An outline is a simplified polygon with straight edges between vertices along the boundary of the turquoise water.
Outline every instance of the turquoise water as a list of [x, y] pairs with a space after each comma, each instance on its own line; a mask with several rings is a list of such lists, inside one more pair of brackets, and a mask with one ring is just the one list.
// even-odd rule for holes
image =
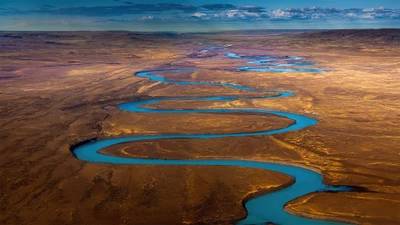
[[265, 66], [269, 66], [284, 67], [302, 66], [312, 66], [316, 64], [312, 62], [307, 62], [283, 63], [269, 63], [273, 61], [259, 60], [261, 61], [257, 61], [247, 62], [250, 64], [257, 64]]
[[[238, 71], [259, 72], [310, 72], [314, 73], [321, 72], [325, 72], [325, 70], [316, 68], [296, 68], [299, 67], [313, 66], [317, 63], [311, 62], [303, 62], [304, 57], [296, 56], [283, 56], [263, 55], [259, 55], [241, 56], [235, 53], [225, 53], [225, 56], [234, 59], [238, 59], [257, 60], [255, 61], [250, 61], [246, 63], [250, 64], [257, 65], [261, 67], [251, 67], [245, 66], [236, 68]], [[290, 66], [292, 68], [286, 68]]]
[[[225, 57], [226, 56], [233, 59], [249, 59], [260, 60], [257, 62], [263, 61], [267, 61], [286, 60], [291, 61], [302, 60], [303, 58], [304, 57], [296, 56], [284, 56], [266, 55], [254, 55], [242, 56], [235, 53], [225, 53]], [[259, 59], [263, 59], [261, 60]]]
[[325, 72], [325, 70], [312, 68], [275, 68], [269, 67], [263, 68], [245, 67], [240, 67], [236, 69], [240, 71], [259, 72]]
[[[322, 175], [311, 170], [300, 167], [275, 163], [240, 160], [175, 160], [153, 159], [127, 158], [116, 156], [112, 156], [99, 153], [100, 150], [113, 145], [130, 142], [144, 140], [177, 139], [204, 139], [230, 137], [241, 137], [271, 135], [281, 133], [299, 130], [317, 124], [317, 120], [309, 117], [297, 114], [286, 112], [273, 111], [260, 109], [235, 109], [231, 108], [211, 109], [167, 109], [145, 108], [145, 106], [163, 101], [178, 100], [190, 100], [231, 101], [239, 99], [253, 99], [249, 97], [224, 96], [210, 96], [206, 97], [176, 97], [158, 98], [133, 102], [129, 102], [119, 105], [120, 109], [128, 112], [164, 114], [169, 113], [179, 114], [186, 113], [253, 113], [274, 115], [289, 118], [295, 122], [287, 127], [278, 129], [258, 132], [223, 134], [188, 134], [166, 135], [151, 135], [120, 138], [115, 138], [104, 140], [100, 140], [81, 145], [74, 149], [73, 153], [78, 159], [95, 163], [121, 164], [142, 165], [158, 165], [162, 166], [175, 165], [185, 165], [236, 166], [250, 168], [256, 168], [276, 171], [289, 175], [295, 179], [295, 183], [287, 188], [252, 199], [244, 204], [249, 215], [243, 220], [236, 223], [240, 225], [263, 224], [270, 222], [281, 225], [285, 224], [326, 225], [337, 225], [342, 223], [314, 220], [291, 215], [283, 210], [284, 205], [289, 201], [309, 193], [323, 191], [351, 191], [351, 188], [344, 186], [333, 187], [324, 185], [322, 181]], [[162, 74], [166, 72], [171, 73], [191, 73], [195, 70], [156, 70], [154, 71], [146, 71], [135, 73], [139, 77], [144, 77], [154, 81], [182, 85], [215, 85], [260, 93], [275, 93], [275, 96], [270, 96], [258, 97], [252, 98], [280, 98], [293, 96], [294, 92], [269, 90], [257, 90], [245, 86], [227, 83], [213, 82], [183, 81], [175, 81], [165, 78]]]

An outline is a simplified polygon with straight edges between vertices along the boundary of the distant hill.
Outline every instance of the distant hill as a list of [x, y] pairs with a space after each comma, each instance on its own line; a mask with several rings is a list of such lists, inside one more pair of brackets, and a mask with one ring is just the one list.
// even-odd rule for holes
[[400, 44], [400, 29], [345, 29], [343, 30], [333, 30], [317, 32], [311, 32], [313, 33], [308, 32], [294, 35], [295, 37], [304, 38], [316, 39], [327, 40], [342, 40], [357, 41], [368, 42], [375, 41], [373, 42], [383, 43]]

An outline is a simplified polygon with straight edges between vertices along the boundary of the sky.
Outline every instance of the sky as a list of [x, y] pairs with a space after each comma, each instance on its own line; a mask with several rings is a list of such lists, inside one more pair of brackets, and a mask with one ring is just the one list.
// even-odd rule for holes
[[200, 32], [227, 30], [274, 29], [332, 29], [355, 28], [400, 28], [400, 0], [190, 0], [57, 0], [0, 0], [0, 30], [30, 31], [35, 30], [47, 31], [64, 30], [114, 30], [147, 31]]

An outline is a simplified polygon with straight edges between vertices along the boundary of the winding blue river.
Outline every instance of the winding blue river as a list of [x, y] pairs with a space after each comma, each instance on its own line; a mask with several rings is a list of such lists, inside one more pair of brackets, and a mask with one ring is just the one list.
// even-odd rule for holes
[[235, 53], [225, 53], [225, 56], [233, 59], [258, 60], [256, 61], [251, 61], [246, 63], [250, 64], [257, 65], [262, 67], [252, 67], [246, 66], [236, 68], [240, 71], [261, 72], [315, 72], [313, 73], [320, 72], [325, 72], [325, 70], [316, 68], [297, 68], [300, 67], [313, 66], [317, 63], [311, 62], [303, 62], [304, 57], [294, 56], [284, 56], [264, 55], [260, 55], [242, 56]]
[[160, 98], [124, 103], [118, 106], [121, 110], [140, 113], [154, 113], [161, 114], [172, 113], [176, 114], [189, 113], [254, 113], [275, 115], [288, 118], [294, 121], [294, 123], [284, 128], [273, 130], [257, 132], [224, 134], [190, 134], [137, 136], [93, 141], [79, 146], [73, 150], [73, 154], [79, 159], [89, 162], [98, 163], [144, 165], [158, 165], [162, 166], [177, 165], [185, 165], [236, 166], [250, 168], [255, 168], [275, 171], [283, 173], [292, 177], [295, 179], [295, 183], [287, 188], [252, 199], [244, 204], [248, 213], [248, 217], [236, 223], [239, 225], [262, 224], [269, 222], [280, 225], [287, 224], [321, 225], [322, 224], [333, 225], [344, 224], [342, 223], [309, 219], [289, 214], [283, 210], [285, 204], [290, 201], [301, 196], [314, 192], [325, 191], [352, 191], [350, 187], [341, 186], [333, 187], [324, 185], [322, 181], [322, 175], [314, 171], [305, 168], [282, 164], [253, 161], [239, 160], [221, 160], [217, 159], [203, 160], [176, 160], [154, 159], [127, 158], [102, 154], [99, 151], [110, 146], [122, 143], [145, 140], [176, 139], [204, 139], [230, 137], [241, 137], [270, 135], [299, 130], [317, 124], [318, 120], [301, 115], [285, 112], [256, 109], [225, 108], [217, 109], [168, 109], [146, 108], [145, 106], [163, 101], [176, 100], [192, 100], [229, 101], [240, 99], [271, 98], [280, 98], [294, 96], [293, 92], [269, 90], [255, 90], [249, 87], [229, 83], [209, 82], [187, 81], [176, 81], [165, 78], [162, 74], [166, 72], [171, 73], [187, 73], [194, 72], [194, 70], [155, 70], [153, 71], [136, 72], [136, 76], [147, 78], [154, 81], [182, 85], [214, 85], [261, 93], [274, 93], [274, 96], [268, 95], [261, 97], [210, 96], [208, 97], [174, 97]]

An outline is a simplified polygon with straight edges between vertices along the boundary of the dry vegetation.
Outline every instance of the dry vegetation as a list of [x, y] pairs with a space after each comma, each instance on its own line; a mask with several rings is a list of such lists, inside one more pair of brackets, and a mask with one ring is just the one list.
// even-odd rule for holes
[[[321, 169], [326, 183], [364, 187], [370, 192], [356, 193], [316, 193], [294, 200], [285, 209], [296, 214], [343, 218], [363, 224], [399, 224], [400, 200], [400, 81], [400, 46], [394, 41], [388, 41], [384, 33], [366, 38], [364, 33], [341, 39], [339, 34], [309, 36], [305, 35], [269, 36], [265, 34], [224, 33], [208, 35], [136, 34], [125, 32], [108, 32], [100, 33], [79, 32], [75, 33], [0, 33], [0, 203], [0, 224], [230, 224], [246, 215], [241, 203], [247, 196], [284, 186], [293, 181], [289, 177], [275, 172], [238, 168], [208, 167], [119, 166], [85, 163], [74, 158], [69, 150], [71, 145], [87, 139], [155, 133], [216, 133], [263, 130], [283, 127], [292, 122], [280, 117], [245, 114], [152, 115], [121, 112], [115, 107], [118, 103], [157, 96], [171, 96], [254, 95], [226, 88], [202, 86], [188, 87], [156, 83], [132, 75], [137, 71], [161, 68], [197, 68], [199, 72], [188, 74], [167, 74], [170, 79], [232, 82], [257, 88], [296, 91], [297, 95], [291, 98], [256, 100], [239, 100], [234, 102], [174, 101], [160, 103], [151, 107], [172, 108], [247, 107], [275, 109], [306, 114], [319, 119], [319, 125], [299, 131], [267, 137], [230, 138], [210, 140], [167, 140], [119, 145], [102, 151], [108, 154], [123, 155], [127, 157], [174, 158], [233, 158], [298, 163]], [[205, 57], [187, 56], [200, 49], [200, 41], [221, 45], [230, 44], [230, 50], [242, 54], [266, 54], [307, 56], [319, 66], [331, 70], [325, 73], [252, 73], [231, 71], [235, 66], [244, 65], [241, 61], [229, 59], [220, 54]]]

